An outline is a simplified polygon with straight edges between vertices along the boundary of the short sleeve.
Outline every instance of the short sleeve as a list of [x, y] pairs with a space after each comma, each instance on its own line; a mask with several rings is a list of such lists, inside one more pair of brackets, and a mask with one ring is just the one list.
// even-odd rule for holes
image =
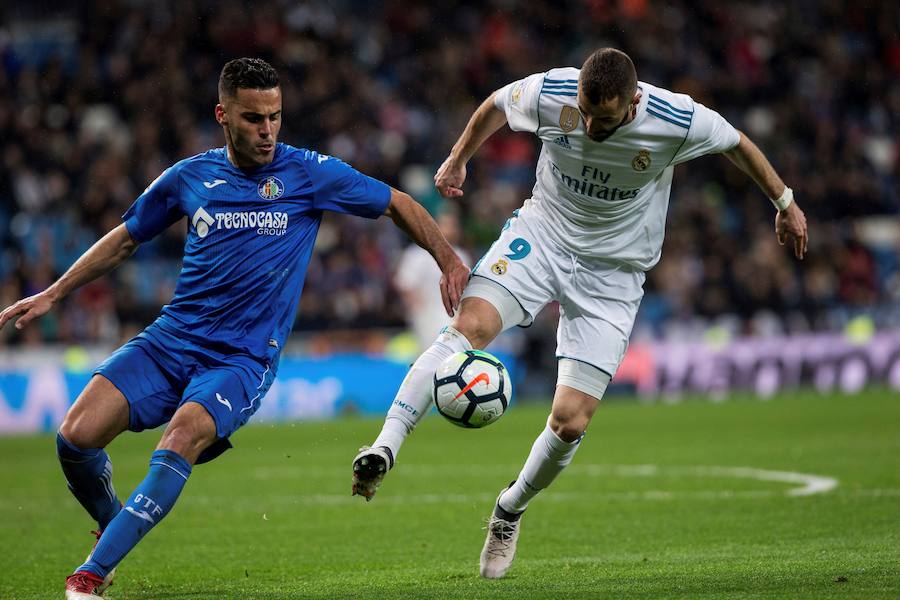
[[316, 209], [330, 211], [375, 219], [384, 214], [391, 197], [391, 191], [389, 186], [378, 180], [361, 173], [339, 159], [318, 153], [312, 153], [311, 159], [306, 162], [314, 189], [314, 205]]
[[178, 175], [175, 167], [170, 167], [154, 180], [123, 215], [123, 219], [127, 229], [132, 238], [139, 243], [143, 243], [155, 237], [184, 216], [179, 203], [178, 184]]
[[538, 104], [545, 73], [536, 73], [525, 78], [511, 83], [498, 90], [495, 95], [494, 100], [495, 106], [506, 114], [508, 124], [513, 131], [521, 131], [536, 132], [538, 128]]
[[725, 152], [735, 147], [740, 142], [740, 135], [736, 129], [715, 111], [695, 102], [691, 124], [684, 142], [673, 160], [673, 164], [682, 163], [704, 155]]

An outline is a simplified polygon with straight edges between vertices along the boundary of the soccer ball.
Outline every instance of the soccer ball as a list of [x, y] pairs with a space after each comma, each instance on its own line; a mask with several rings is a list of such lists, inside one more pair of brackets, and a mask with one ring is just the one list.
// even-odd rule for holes
[[511, 397], [512, 389], [507, 370], [499, 359], [489, 353], [478, 350], [470, 350], [453, 354], [441, 364], [434, 375], [434, 399], [437, 410], [449, 421], [461, 427], [478, 428], [488, 425], [499, 419], [506, 410]]

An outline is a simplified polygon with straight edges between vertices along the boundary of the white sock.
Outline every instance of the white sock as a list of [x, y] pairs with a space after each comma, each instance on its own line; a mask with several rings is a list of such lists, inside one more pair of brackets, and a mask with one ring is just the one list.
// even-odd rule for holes
[[372, 446], [385, 446], [389, 448], [395, 460], [402, 444], [421, 419], [428, 411], [433, 401], [433, 376], [438, 367], [445, 359], [458, 352], [471, 350], [472, 346], [465, 336], [450, 326], [446, 326], [433, 344], [424, 352], [419, 357], [411, 367], [400, 387], [388, 412], [382, 429]]
[[552, 482], [572, 460], [582, 438], [570, 443], [563, 440], [556, 435], [548, 425], [537, 438], [525, 463], [514, 484], [502, 493], [499, 499], [500, 507], [507, 512], [519, 513], [525, 510], [529, 502], [543, 489], [549, 486]]

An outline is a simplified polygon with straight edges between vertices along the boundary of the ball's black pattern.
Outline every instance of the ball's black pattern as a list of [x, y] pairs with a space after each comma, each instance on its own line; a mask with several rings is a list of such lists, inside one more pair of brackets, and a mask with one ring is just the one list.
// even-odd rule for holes
[[449, 420], [459, 425], [470, 428], [477, 427], [471, 424], [470, 420], [478, 405], [484, 403], [499, 399], [504, 411], [508, 408], [508, 400], [506, 396], [506, 383], [505, 368], [502, 363], [479, 351], [465, 351], [467, 357], [460, 365], [454, 374], [440, 378], [434, 378], [433, 398], [437, 398], [437, 390], [443, 385], [455, 382], [461, 390], [468, 384], [463, 378], [463, 374], [470, 365], [478, 361], [484, 362], [495, 367], [500, 377], [497, 391], [481, 396], [476, 395], [473, 390], [468, 390], [465, 395], [470, 402], [461, 418], [446, 414], [436, 402], [436, 407], [440, 414]]

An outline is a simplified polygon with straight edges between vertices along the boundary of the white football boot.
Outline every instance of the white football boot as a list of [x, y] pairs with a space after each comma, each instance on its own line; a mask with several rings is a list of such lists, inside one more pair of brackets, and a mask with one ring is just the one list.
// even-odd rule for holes
[[352, 495], [362, 495], [367, 501], [371, 501], [387, 473], [393, 466], [393, 456], [391, 451], [386, 447], [381, 446], [373, 448], [366, 446], [362, 446], [353, 461], [352, 468]]
[[480, 572], [483, 577], [491, 579], [503, 578], [511, 565], [515, 555], [517, 542], [520, 530], [521, 517], [523, 513], [510, 513], [499, 506], [499, 497], [487, 526], [487, 537], [480, 558]]

